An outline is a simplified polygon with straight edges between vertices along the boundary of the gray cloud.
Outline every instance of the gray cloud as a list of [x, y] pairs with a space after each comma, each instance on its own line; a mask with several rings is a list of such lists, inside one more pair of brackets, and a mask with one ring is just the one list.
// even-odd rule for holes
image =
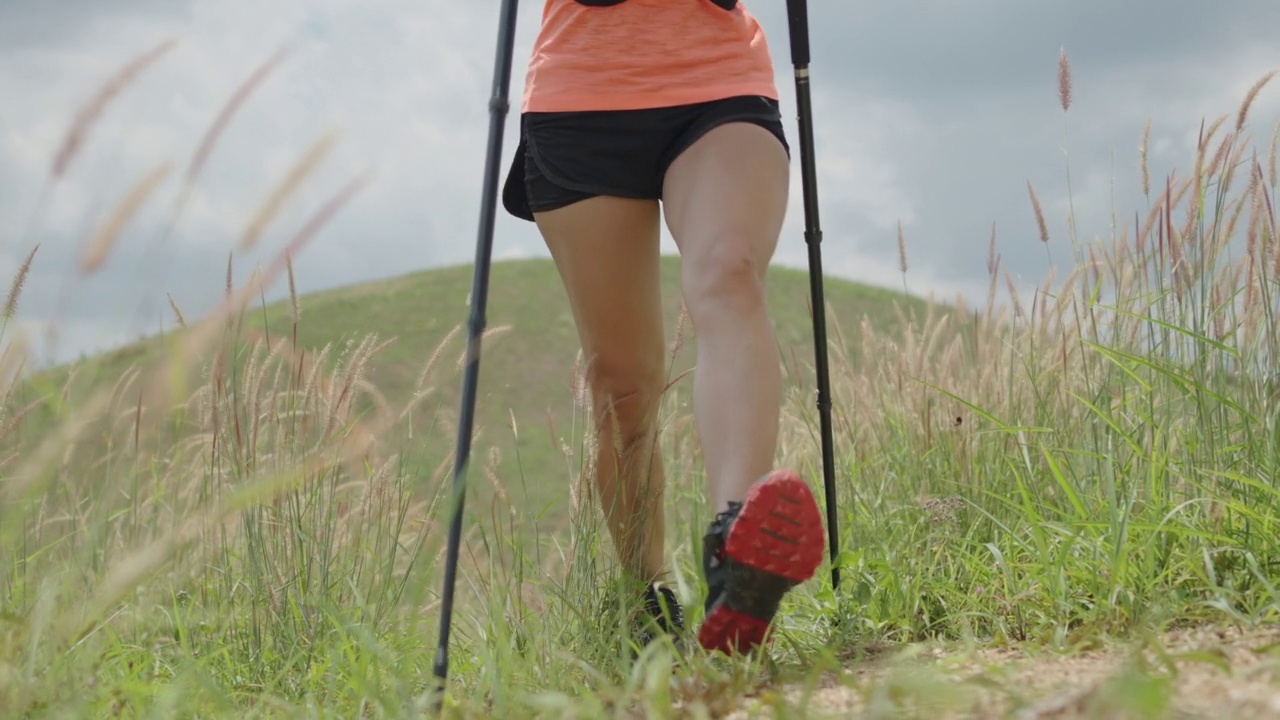
[[180, 22], [187, 13], [184, 4], [162, 0], [129, 0], [123, 3], [108, 3], [92, 0], [7, 0], [0, 9], [0, 46], [10, 50], [41, 52], [85, 41], [93, 42], [106, 23], [121, 19], [128, 21], [139, 18]]
[[[934, 0], [905, 7], [883, 4], [810, 3], [814, 65], [850, 70], [849, 84], [854, 90], [907, 100], [919, 106], [943, 107], [1045, 90], [1046, 67], [1051, 71], [1060, 46], [1066, 45], [1075, 57], [1076, 72], [1089, 76], [1138, 71], [1229, 54], [1249, 44], [1265, 43], [1274, 48], [1274, 33], [1268, 29], [1280, 23], [1280, 6], [1261, 0], [1244, 0], [1213, 12], [1205, 3], [1182, 0], [1119, 3], [1112, 0], [1085, 0], [1073, 3], [1027, 2], [987, 0], [959, 3]], [[784, 24], [783, 3], [754, 3], [757, 13], [777, 26]]]
[[[305, 291], [470, 260], [474, 254], [497, 15], [496, 3], [308, 0], [129, 0], [122, 2], [12, 0], [0, 4], [0, 42], [8, 58], [0, 70], [0, 97], [21, 99], [0, 108], [0, 272], [11, 273], [36, 241], [43, 243], [22, 309], [31, 322], [66, 324], [63, 357], [154, 330], [171, 292], [190, 316], [206, 310], [219, 298], [227, 256], [259, 203], [318, 138], [338, 130], [339, 143], [271, 226], [260, 250], [236, 261], [237, 278], [268, 256], [336, 189], [371, 167], [375, 179], [297, 259], [298, 280]], [[996, 222], [1004, 266], [1033, 283], [1044, 277], [1049, 265], [1028, 203], [1026, 182], [1033, 181], [1051, 223], [1053, 260], [1066, 262], [1067, 161], [1082, 240], [1107, 232], [1113, 196], [1123, 222], [1143, 206], [1137, 183], [1137, 146], [1143, 122], [1152, 118], [1152, 173], [1158, 179], [1175, 167], [1185, 171], [1201, 117], [1233, 112], [1245, 90], [1280, 58], [1280, 4], [1243, 0], [1212, 12], [1193, 0], [1139, 3], [926, 2], [903, 8], [821, 0], [810, 3], [825, 268], [834, 275], [899, 287], [895, 227], [902, 221], [908, 241], [908, 286], [914, 291], [985, 298], [987, 238]], [[74, 262], [80, 243], [135, 181], [160, 162], [173, 161], [177, 180], [213, 117], [244, 78], [283, 45], [291, 55], [241, 108], [219, 142], [165, 256], [154, 241], [179, 186], [169, 182], [137, 221], [101, 273], [87, 282], [77, 279]], [[123, 61], [174, 35], [181, 44], [108, 108], [68, 177], [43, 196], [51, 158], [76, 109]], [[768, 31], [794, 144], [794, 103], [783, 2], [748, 2]], [[499, 256], [546, 255], [535, 229], [499, 211], [495, 252]], [[777, 259], [782, 265], [805, 265], [798, 161], [794, 163], [793, 202]], [[515, 108], [543, 4], [522, 2], [512, 89]], [[1280, 111], [1280, 80], [1256, 102], [1250, 123], [1264, 143]], [[1064, 46], [1072, 63], [1075, 100], [1065, 119], [1057, 102], [1057, 58]], [[515, 145], [516, 111], [507, 120], [503, 167]]]
[[[1280, 23], [1280, 6], [1259, 1], [1232, 4], [1229, 11], [1210, 12], [1196, 2], [1047, 4], [988, 0], [963, 5], [935, 2], [911, 7], [861, 5], [837, 12], [831, 4], [810, 3], [820, 168], [838, 168], [858, 157], [842, 175], [862, 174], [871, 187], [842, 187], [838, 178], [822, 187], [828, 227], [855, 243], [868, 269], [854, 274], [873, 281], [896, 269], [896, 228], [886, 226], [886, 215], [896, 211], [905, 226], [913, 269], [907, 278], [917, 292], [953, 283], [961, 290], [985, 283], [987, 243], [993, 222], [997, 224], [1003, 265], [1034, 283], [1050, 268], [1030, 208], [1026, 182], [1033, 182], [1051, 225], [1050, 253], [1059, 264], [1071, 257], [1065, 242], [1069, 161], [1075, 212], [1082, 242], [1107, 233], [1113, 201], [1122, 223], [1145, 206], [1138, 190], [1138, 146], [1143, 123], [1152, 118], [1151, 172], [1158, 178], [1175, 166], [1185, 170], [1200, 118], [1234, 111], [1245, 90], [1280, 58], [1280, 43], [1270, 28]], [[1280, 84], [1259, 98], [1250, 117], [1265, 143], [1279, 110]], [[1058, 104], [1057, 59], [1065, 47], [1073, 73], [1073, 103], [1065, 119]], [[780, 6], [758, 11], [775, 28], [786, 26]], [[785, 39], [774, 33], [775, 54], [785, 54]]]

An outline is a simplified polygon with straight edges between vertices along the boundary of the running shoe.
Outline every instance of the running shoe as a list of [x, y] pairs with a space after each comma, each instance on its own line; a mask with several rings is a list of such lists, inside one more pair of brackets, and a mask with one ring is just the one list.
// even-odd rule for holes
[[645, 647], [660, 635], [671, 635], [678, 645], [684, 630], [683, 609], [673, 591], [662, 583], [651, 583], [645, 588], [643, 600], [643, 611], [636, 634], [636, 638], [641, 648]]
[[725, 653], [746, 652], [766, 642], [783, 596], [794, 587], [810, 578], [821, 563], [825, 545], [821, 515], [810, 489], [795, 471], [782, 469], [770, 472], [750, 489], [743, 503], [731, 502], [728, 508], [717, 515], [704, 538], [703, 566], [708, 588], [705, 618], [698, 634], [699, 644], [706, 649]]

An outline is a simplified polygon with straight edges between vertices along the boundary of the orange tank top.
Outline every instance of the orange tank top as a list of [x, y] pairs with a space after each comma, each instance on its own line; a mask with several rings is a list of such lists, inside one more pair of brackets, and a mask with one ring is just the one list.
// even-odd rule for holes
[[541, 28], [534, 44], [526, 76], [522, 108], [525, 112], [640, 109], [709, 101], [737, 95], [762, 95], [778, 100], [773, 65], [765, 35], [757, 20], [740, 3], [729, 12], [708, 0], [628, 0], [618, 5], [603, 7], [584, 6], [573, 0], [546, 0]]

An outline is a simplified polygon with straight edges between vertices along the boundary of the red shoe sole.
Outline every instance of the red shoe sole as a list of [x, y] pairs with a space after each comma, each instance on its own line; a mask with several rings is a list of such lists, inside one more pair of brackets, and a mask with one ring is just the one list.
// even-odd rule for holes
[[825, 547], [821, 514], [809, 488], [793, 470], [775, 470], [750, 490], [726, 540], [724, 551], [726, 559], [736, 564], [734, 575], [720, 600], [709, 611], [699, 632], [699, 642], [702, 647], [727, 653], [747, 651], [767, 641], [773, 611], [751, 611], [752, 606], [776, 607], [781, 597], [795, 585], [809, 579], [820, 565]]

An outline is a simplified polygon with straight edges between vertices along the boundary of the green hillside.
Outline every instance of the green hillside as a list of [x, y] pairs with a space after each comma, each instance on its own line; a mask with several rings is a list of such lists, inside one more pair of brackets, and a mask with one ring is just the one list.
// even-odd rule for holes
[[[578, 347], [570, 311], [554, 266], [549, 258], [497, 262], [492, 266], [487, 327], [496, 334], [483, 348], [472, 461], [487, 461], [494, 446], [501, 454], [496, 473], [506, 486], [524, 494], [530, 512], [560, 516], [571, 476], [561, 445], [581, 443], [581, 415], [574, 430], [573, 367]], [[438, 473], [453, 451], [466, 336], [467, 300], [473, 278], [470, 264], [416, 272], [389, 279], [343, 287], [299, 297], [298, 351], [314, 357], [328, 345], [327, 365], [332, 366], [346, 349], [372, 334], [389, 343], [363, 369], [368, 384], [397, 412], [411, 397], [427, 363], [446, 340], [417, 415], [433, 425], [415, 431], [411, 443], [426, 477]], [[768, 293], [789, 383], [806, 382], [811, 387], [813, 344], [807, 271], [775, 267], [770, 271]], [[879, 333], [892, 331], [900, 322], [899, 311], [918, 312], [925, 302], [896, 292], [829, 278], [825, 281], [829, 330], [833, 339], [838, 327], [852, 340], [864, 318]], [[163, 338], [152, 338], [80, 363], [76, 393], [118, 381], [122, 374], [163, 355]], [[257, 334], [273, 343], [291, 339], [293, 328], [291, 302], [287, 300], [246, 310], [240, 331], [242, 338]], [[681, 307], [678, 257], [664, 257], [662, 273], [668, 343], [675, 337]], [[697, 339], [687, 326], [683, 348], [670, 366], [672, 379], [694, 365]], [[685, 376], [672, 390], [687, 397], [692, 376]], [[472, 483], [480, 498], [487, 496], [491, 481]], [[60, 385], [66, 368], [54, 372], [54, 383]], [[518, 431], [518, 440], [511, 428], [513, 417]]]

